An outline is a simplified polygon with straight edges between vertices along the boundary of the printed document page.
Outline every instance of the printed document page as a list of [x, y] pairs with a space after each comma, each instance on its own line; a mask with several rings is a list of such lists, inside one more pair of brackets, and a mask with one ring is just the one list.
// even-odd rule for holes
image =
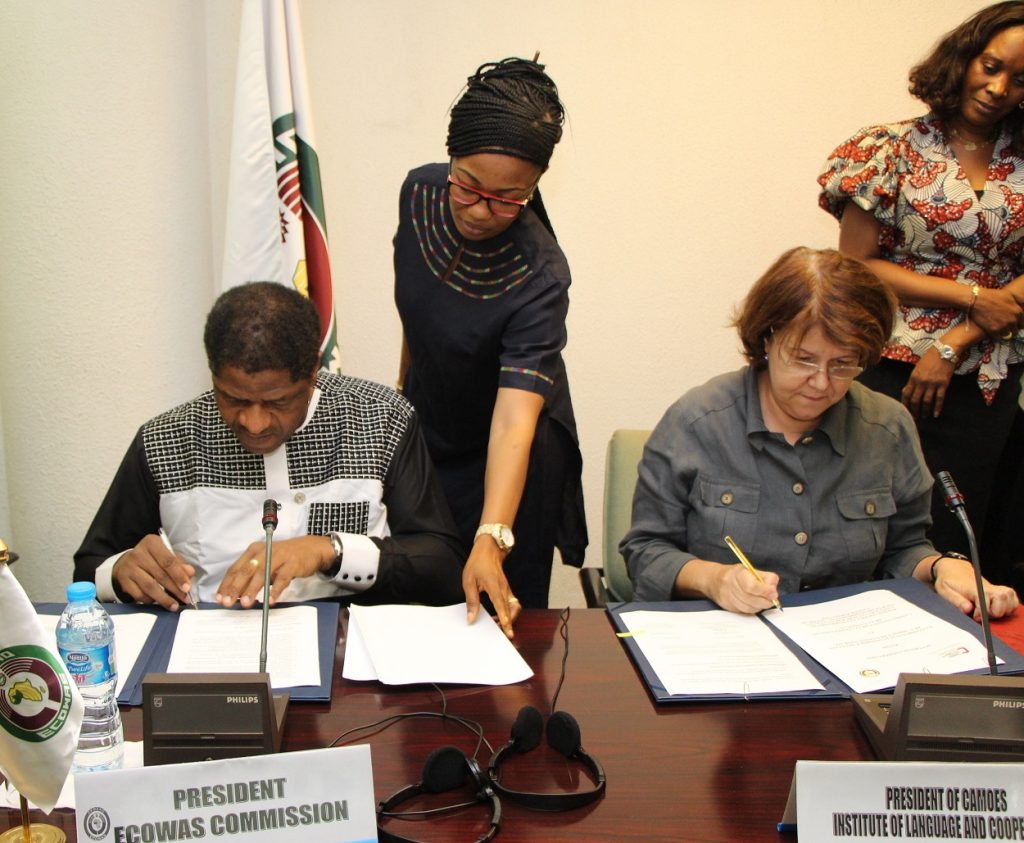
[[487, 612], [481, 612], [472, 625], [467, 624], [465, 603], [444, 607], [412, 606], [406, 605], [350, 606], [343, 677], [350, 679], [378, 679], [385, 684], [444, 683], [498, 685], [512, 684], [529, 678], [534, 673]]
[[[668, 693], [675, 695], [741, 695], [823, 689], [821, 685], [793, 654], [758, 617], [719, 610], [678, 612], [668, 611], [637, 610], [619, 613], [637, 645], [649, 662]], [[764, 614], [779, 614], [775, 609]]]
[[765, 618], [859, 694], [894, 687], [901, 672], [951, 674], [988, 666], [984, 645], [969, 633], [935, 616], [890, 591], [880, 589], [813, 605], [786, 608], [784, 612], [765, 613]]
[[[167, 671], [171, 673], [258, 672], [262, 629], [262, 611], [256, 610], [204, 609], [197, 611], [185, 611], [180, 614]], [[313, 605], [270, 609], [268, 621], [267, 668], [273, 689], [321, 684], [318, 655], [317, 610]]]

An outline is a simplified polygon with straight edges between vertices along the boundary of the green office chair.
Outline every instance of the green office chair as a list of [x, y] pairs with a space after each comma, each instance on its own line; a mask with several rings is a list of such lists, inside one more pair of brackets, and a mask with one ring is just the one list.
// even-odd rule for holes
[[580, 569], [580, 580], [588, 608], [602, 607], [608, 602], [633, 600], [633, 588], [627, 572], [626, 564], [618, 549], [619, 542], [631, 524], [632, 502], [637, 479], [637, 470], [645, 443], [650, 436], [651, 430], [621, 429], [614, 431], [608, 445], [606, 456], [602, 542], [603, 568], [587, 567]]

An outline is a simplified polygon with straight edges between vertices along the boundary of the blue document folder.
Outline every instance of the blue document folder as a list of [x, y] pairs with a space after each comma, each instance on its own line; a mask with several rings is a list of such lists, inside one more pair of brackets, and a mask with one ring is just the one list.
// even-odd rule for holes
[[[117, 700], [120, 705], [137, 706], [142, 704], [142, 680], [148, 672], [166, 673], [180, 614], [153, 607], [104, 603], [104, 608], [111, 614], [145, 613], [154, 615], [156, 620], [144, 646], [127, 679]], [[329, 702], [333, 677], [335, 645], [337, 640], [340, 604], [333, 602], [310, 602], [299, 604], [278, 603], [274, 608], [283, 608], [293, 605], [315, 606], [317, 613], [318, 656], [321, 680], [319, 685], [276, 689], [288, 693], [290, 701]], [[64, 604], [44, 603], [35, 605], [39, 614], [59, 615], [63, 610]], [[213, 604], [200, 605], [212, 609], [224, 608]], [[239, 608], [235, 611], [253, 611]]]
[[[675, 695], [668, 693], [633, 637], [625, 637], [620, 639], [633, 660], [655, 701], [661, 703], [672, 703], [745, 699], [836, 699], [849, 698], [853, 691], [836, 676], [806, 653], [773, 625], [762, 620], [824, 688], [785, 692], [741, 694], [696, 694]], [[904, 578], [836, 587], [781, 596], [783, 608], [812, 605], [874, 590], [888, 590], [947, 622], [968, 631], [984, 645], [983, 631], [980, 625], [916, 579]], [[680, 600], [676, 601], [641, 603], [608, 603], [607, 610], [616, 629], [621, 632], [629, 631], [620, 616], [624, 612], [640, 610], [675, 612], [725, 611], [709, 600]], [[995, 653], [1003, 662], [998, 667], [1000, 674], [1024, 674], [1024, 657], [994, 637]], [[986, 674], [988, 669], [980, 669], [972, 673]]]

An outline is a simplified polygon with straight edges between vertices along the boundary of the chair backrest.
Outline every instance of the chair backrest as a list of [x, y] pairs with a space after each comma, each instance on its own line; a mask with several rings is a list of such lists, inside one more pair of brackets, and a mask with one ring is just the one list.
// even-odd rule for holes
[[614, 431], [607, 447], [604, 495], [603, 567], [610, 599], [620, 601], [631, 601], [633, 596], [633, 588], [627, 572], [625, 561], [619, 552], [618, 545], [631, 524], [632, 502], [638, 475], [638, 465], [642, 455], [643, 447], [650, 435], [650, 430], [619, 429]]

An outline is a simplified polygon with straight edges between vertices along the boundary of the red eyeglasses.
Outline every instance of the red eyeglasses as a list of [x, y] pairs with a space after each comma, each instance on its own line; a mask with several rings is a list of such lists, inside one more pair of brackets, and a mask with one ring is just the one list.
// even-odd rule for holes
[[448, 178], [449, 191], [453, 199], [461, 205], [468, 206], [474, 205], [482, 199], [486, 200], [491, 213], [499, 217], [510, 218], [517, 217], [529, 202], [533, 195], [521, 200], [508, 199], [484, 192], [455, 181], [450, 174]]

